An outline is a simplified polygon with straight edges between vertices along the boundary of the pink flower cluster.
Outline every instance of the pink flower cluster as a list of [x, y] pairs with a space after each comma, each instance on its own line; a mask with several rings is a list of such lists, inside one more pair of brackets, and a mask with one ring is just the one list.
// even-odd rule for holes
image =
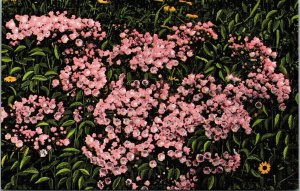
[[[232, 36], [228, 42], [231, 43], [231, 47], [234, 51], [232, 56], [239, 58], [241, 57], [238, 55], [242, 53], [249, 57], [249, 62], [245, 62], [243, 66], [243, 70], [251, 72], [246, 74], [243, 78], [238, 80], [238, 86], [231, 89], [235, 93], [239, 92], [244, 96], [250, 99], [251, 102], [259, 98], [259, 99], [270, 100], [272, 97], [272, 95], [275, 96], [279, 104], [279, 108], [282, 110], [285, 110], [286, 106], [283, 102], [289, 99], [289, 94], [291, 93], [291, 89], [288, 78], [287, 80], [282, 73], [275, 73], [277, 63], [271, 59], [276, 59], [277, 53], [272, 51], [272, 49], [264, 45], [260, 39], [256, 37], [251, 40], [247, 37], [244, 40], [246, 41], [243, 43], [236, 43], [236, 38]], [[261, 101], [257, 100], [256, 105], [261, 105]], [[233, 80], [234, 76], [230, 76], [229, 80]]]
[[[51, 11], [48, 16], [43, 15], [41, 16], [15, 15], [15, 19], [19, 22], [17, 23], [12, 19], [6, 23], [6, 27], [11, 30], [11, 34], [10, 32], [6, 34], [6, 38], [12, 40], [10, 44], [14, 45], [18, 44], [22, 40], [31, 36], [36, 36], [39, 45], [45, 38], [54, 38], [58, 36], [58, 34], [63, 34], [58, 41], [60, 43], [66, 43], [70, 40], [74, 40], [81, 35], [84, 38], [91, 37], [95, 40], [100, 40], [101, 42], [106, 35], [106, 33], [101, 31], [101, 27], [100, 23], [95, 21], [91, 19], [86, 19], [76, 18], [74, 14], [71, 18], [66, 17], [67, 12], [66, 11], [62, 13], [58, 12], [55, 13]], [[82, 29], [88, 29], [87, 33]]]
[[168, 40], [160, 39], [157, 34], [152, 35], [149, 33], [142, 34], [135, 30], [131, 32], [127, 29], [120, 34], [121, 40], [121, 44], [114, 46], [107, 61], [110, 65], [115, 64], [119, 65], [129, 63], [131, 69], [135, 71], [139, 66], [143, 72], [151, 71], [149, 72], [153, 74], [158, 73], [159, 69], [168, 68], [166, 69], [171, 69], [176, 66], [182, 61], [183, 62], [187, 61], [187, 58], [193, 56], [193, 50], [191, 50], [190, 43], [194, 41], [205, 41], [205, 36], [210, 37], [217, 39], [217, 35], [211, 27], [214, 25], [210, 22], [201, 24], [200, 22], [195, 25], [191, 23], [186, 24], [179, 27], [173, 26], [174, 34], [166, 36]]
[[188, 77], [183, 79], [182, 86], [179, 86], [177, 90], [187, 102], [191, 102], [196, 105], [195, 107], [200, 116], [198, 124], [194, 124], [197, 126], [201, 124], [205, 130], [205, 134], [208, 138], [212, 138], [216, 141], [222, 139], [226, 139], [230, 131], [237, 132], [240, 128], [240, 127], [244, 128], [247, 134], [251, 134], [250, 121], [251, 118], [248, 113], [245, 109], [238, 96], [233, 96], [227, 93], [226, 88], [223, 91], [222, 85], [216, 85], [214, 77], [210, 76], [206, 79], [203, 74], [190, 74]]
[[67, 133], [66, 129], [63, 127], [55, 127], [43, 124], [38, 122], [44, 122], [44, 119], [48, 119], [53, 116], [55, 121], [59, 121], [63, 115], [64, 111], [63, 103], [61, 102], [57, 104], [55, 100], [35, 95], [31, 95], [27, 98], [23, 98], [20, 102], [17, 101], [13, 104], [12, 111], [9, 116], [4, 120], [11, 120], [14, 122], [14, 126], [5, 126], [6, 131], [9, 131], [5, 135], [5, 139], [9, 141], [14, 144], [17, 148], [21, 148], [25, 144], [29, 146], [33, 146], [34, 150], [41, 150], [43, 149], [52, 150], [54, 145], [59, 146], [66, 146], [70, 143], [69, 139], [65, 138]]
[[[127, 28], [123, 33], [120, 34], [121, 39], [121, 44], [114, 46], [109, 58], [107, 59], [109, 64], [115, 64], [120, 65], [125, 63], [129, 63], [132, 70], [136, 70], [139, 66], [143, 72], [149, 71], [155, 75], [159, 69], [163, 69], [165, 67], [170, 69], [179, 64], [179, 60], [186, 60], [185, 52], [183, 51], [176, 52], [175, 47], [175, 43], [171, 41], [164, 40], [159, 38], [157, 34], [152, 35], [149, 33], [141, 34], [135, 30], [130, 33]], [[128, 59], [123, 58], [125, 55]]]
[[[95, 119], [97, 123], [105, 128], [105, 134], [95, 134], [86, 136], [86, 145], [82, 149], [84, 154], [90, 159], [92, 163], [101, 167], [100, 176], [104, 178], [112, 176], [118, 176], [127, 172], [129, 163], [134, 165], [134, 161], [143, 160], [150, 156], [157, 156], [156, 160], [152, 160], [148, 163], [150, 168], [156, 168], [158, 161], [173, 160], [190, 167], [193, 165], [198, 166], [196, 160], [191, 157], [191, 149], [187, 145], [188, 138], [200, 124], [209, 123], [211, 119], [206, 119], [200, 114], [209, 110], [210, 104], [201, 104], [200, 98], [196, 101], [200, 104], [192, 103], [183, 100], [187, 95], [181, 93], [186, 91], [182, 85], [178, 90], [179, 94], [169, 95], [170, 86], [162, 81], [151, 84], [147, 81], [134, 81], [131, 85], [131, 89], [126, 88], [124, 82], [125, 74], [120, 76], [118, 81], [112, 82], [110, 86], [111, 92], [106, 99], [100, 99], [94, 111]], [[239, 124], [239, 119], [240, 114], [233, 113], [241, 109], [230, 102], [227, 104], [230, 112], [224, 114], [232, 118], [225, 127], [232, 125], [231, 123], [235, 123]], [[239, 164], [239, 160], [234, 160], [233, 165], [236, 167], [230, 169], [224, 160], [219, 164], [223, 164], [218, 169], [222, 168], [226, 166], [227, 171], [235, 171]], [[189, 83], [198, 87], [196, 80], [189, 76], [189, 78], [184, 80], [183, 85]], [[201, 78], [205, 77], [199, 74], [193, 76], [201, 82]], [[224, 106], [224, 101], [221, 95], [220, 100], [223, 100], [218, 106]], [[207, 131], [213, 131], [213, 128], [207, 128]], [[218, 98], [215, 91], [210, 93], [213, 94]], [[218, 170], [213, 173], [219, 173], [223, 171]], [[249, 122], [243, 120], [249, 127]], [[156, 153], [159, 149], [164, 152]], [[209, 87], [206, 83], [202, 87]], [[213, 81], [213, 77], [208, 79]], [[234, 120], [236, 116], [238, 120]]]
[[240, 165], [240, 155], [238, 154], [230, 155], [226, 150], [223, 154], [223, 157], [218, 156], [218, 153], [215, 153], [215, 156], [213, 157], [210, 152], [206, 152], [202, 154], [197, 154], [196, 159], [193, 163], [197, 167], [200, 163], [207, 162], [211, 163], [212, 167], [208, 167], [208, 166], [203, 168], [203, 173], [206, 174], [214, 174], [224, 172], [222, 171], [228, 172], [235, 171]]
[[[60, 72], [59, 79], [60, 77], [62, 87], [64, 91], [68, 91], [72, 90], [71, 96], [75, 96], [77, 92], [75, 88], [83, 90], [85, 95], [92, 95], [96, 97], [100, 94], [100, 90], [104, 87], [107, 81], [105, 71], [106, 73], [106, 69], [100, 59], [96, 58], [89, 62], [87, 56], [83, 56], [85, 57], [79, 58], [74, 57], [72, 66], [68, 65], [62, 70]], [[52, 84], [54, 88], [59, 85], [59, 81], [55, 80]]]
[[4, 119], [8, 117], [8, 115], [6, 111], [5, 111], [3, 107], [0, 107], [0, 123], [2, 123]]

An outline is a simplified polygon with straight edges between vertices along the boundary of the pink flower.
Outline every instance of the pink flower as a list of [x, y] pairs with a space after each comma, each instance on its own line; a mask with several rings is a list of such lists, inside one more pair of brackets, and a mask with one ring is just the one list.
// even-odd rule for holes
[[2, 106], [1, 108], [0, 106], [0, 122], [2, 123], [4, 119], [8, 117], [8, 115]]
[[159, 153], [158, 156], [158, 160], [160, 161], [164, 161], [165, 159], [165, 154], [163, 153]]
[[155, 168], [157, 166], [157, 162], [154, 160], [150, 161], [149, 164], [150, 168]]
[[54, 88], [58, 86], [59, 84], [59, 80], [56, 79], [52, 81], [52, 87], [54, 87]]

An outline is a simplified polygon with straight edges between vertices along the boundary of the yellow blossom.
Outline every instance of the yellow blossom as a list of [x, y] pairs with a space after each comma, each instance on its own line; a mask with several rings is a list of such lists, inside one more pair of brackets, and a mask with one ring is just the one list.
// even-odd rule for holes
[[171, 8], [170, 6], [169, 12], [175, 12], [176, 10], [174, 6], [172, 6]]
[[16, 77], [12, 76], [8, 76], [4, 78], [4, 81], [7, 82], [11, 83], [16, 81], [18, 79]]
[[266, 162], [262, 162], [259, 166], [258, 170], [262, 173], [260, 174], [268, 174], [270, 172], [271, 168], [271, 167], [270, 163]]
[[195, 19], [198, 18], [198, 15], [194, 14], [186, 14], [186, 17]]
[[107, 4], [111, 2], [107, 0], [106, 0], [98, 0], [98, 3], [105, 4]]
[[185, 3], [189, 5], [192, 5], [193, 3], [189, 1], [183, 0], [179, 0], [180, 3]]
[[167, 5], [165, 6], [164, 7], [164, 11], [167, 12], [168, 12], [170, 7]]
[[170, 81], [178, 81], [180, 80], [175, 77], [171, 76], [169, 78]]
[[155, 0], [153, 1], [160, 2], [164, 2], [164, 0]]

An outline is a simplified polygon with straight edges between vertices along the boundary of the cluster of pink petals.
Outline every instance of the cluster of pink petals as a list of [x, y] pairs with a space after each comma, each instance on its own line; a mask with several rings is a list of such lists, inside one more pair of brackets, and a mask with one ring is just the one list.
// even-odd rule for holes
[[[188, 138], [200, 124], [209, 123], [210, 118], [206, 119], [201, 114], [211, 105], [190, 103], [184, 100], [185, 95], [180, 90], [185, 91], [184, 87], [179, 88], [178, 93], [171, 95], [169, 93], [170, 86], [162, 81], [151, 84], [145, 80], [132, 82], [131, 89], [126, 88], [124, 81], [125, 75], [121, 74], [118, 81], [113, 81], [110, 86], [111, 92], [106, 99], [100, 99], [94, 111], [94, 116], [97, 123], [105, 128], [105, 134], [95, 134], [86, 136], [86, 145], [82, 149], [84, 154], [90, 159], [91, 163], [101, 167], [100, 173], [100, 177], [104, 179], [111, 176], [118, 176], [127, 172], [129, 163], [134, 164], [134, 161], [151, 156], [157, 156], [157, 160], [152, 160], [148, 163], [150, 168], [156, 168], [158, 161], [173, 160], [190, 167], [197, 162], [191, 155], [191, 149], [187, 145]], [[194, 78], [198, 77], [200, 81], [197, 81], [190, 76], [184, 80], [183, 84], [191, 83], [196, 86], [197, 82], [201, 82], [202, 75], [198, 74]], [[229, 171], [235, 171], [236, 168], [229, 169], [225, 163], [220, 163]], [[234, 162], [235, 167], [239, 167], [239, 162]], [[156, 153], [157, 150], [161, 150], [164, 152]], [[231, 123], [239, 123], [232, 120]], [[216, 173], [224, 172], [219, 170]], [[231, 112], [234, 108], [229, 108]], [[235, 112], [233, 115], [239, 116]], [[217, 92], [211, 92], [213, 95]], [[224, 105], [223, 101], [220, 105]], [[199, 98], [198, 102], [201, 103]], [[223, 100], [223, 98], [218, 99]]]
[[202, 154], [197, 154], [196, 159], [193, 163], [196, 167], [197, 166], [201, 163], [203, 163], [207, 162], [211, 164], [211, 167], [207, 166], [203, 168], [203, 173], [206, 174], [213, 174], [220, 173], [224, 171], [227, 172], [231, 172], [236, 170], [240, 165], [240, 155], [238, 154], [230, 155], [226, 150], [223, 154], [223, 157], [220, 157], [217, 152], [213, 157], [211, 152], [206, 152]]
[[167, 190], [191, 190], [196, 188], [197, 182], [199, 178], [198, 177], [194, 168], [190, 168], [190, 170], [185, 174], [180, 175], [180, 176], [178, 180], [174, 181], [174, 183], [168, 186], [167, 185]]
[[75, 109], [74, 108], [73, 117], [74, 119], [78, 124], [81, 120], [82, 122], [82, 114], [81, 116], [82, 110], [83, 109], [81, 106], [79, 107]]
[[[87, 56], [83, 56], [85, 57], [79, 58], [73, 57], [73, 65], [68, 65], [62, 70], [60, 72], [59, 79], [60, 77], [62, 87], [64, 91], [68, 91], [72, 90], [71, 96], [75, 96], [78, 90], [79, 89], [83, 90], [86, 96], [92, 95], [96, 97], [100, 94], [100, 90], [104, 87], [107, 81], [105, 71], [106, 73], [106, 69], [100, 59], [96, 58], [89, 62]], [[58, 80], [52, 82], [53, 88], [60, 84]], [[76, 87], [77, 91], [74, 91]]]
[[[6, 27], [11, 30], [11, 34], [10, 32], [6, 34], [6, 38], [11, 40], [11, 44], [14, 45], [26, 38], [31, 36], [35, 36], [39, 45], [45, 38], [56, 38], [59, 34], [63, 33], [64, 35], [59, 36], [58, 43], [66, 43], [70, 40], [74, 40], [81, 35], [84, 38], [92, 37], [95, 40], [103, 40], [107, 33], [101, 31], [101, 27], [100, 23], [95, 21], [91, 19], [86, 19], [76, 18], [74, 14], [71, 18], [66, 17], [67, 12], [66, 11], [62, 13], [58, 12], [55, 13], [51, 11], [48, 16], [43, 15], [41, 16], [16, 15], [15, 18], [17, 23], [12, 19], [6, 23]], [[85, 33], [83, 29], [89, 29]]]
[[6, 120], [14, 120], [14, 126], [4, 126], [7, 132], [5, 135], [5, 139], [10, 141], [12, 143], [18, 148], [20, 148], [25, 144], [29, 146], [33, 146], [34, 150], [39, 150], [43, 149], [52, 150], [54, 145], [59, 146], [66, 146], [70, 143], [69, 139], [65, 138], [67, 133], [66, 129], [63, 127], [50, 127], [50, 125], [48, 130], [46, 130], [44, 125], [39, 125], [39, 122], [41, 122], [45, 119], [49, 119], [49, 116], [54, 118], [54, 120], [59, 121], [63, 115], [64, 111], [63, 103], [61, 102], [57, 104], [55, 100], [35, 95], [31, 95], [27, 98], [23, 98], [20, 102], [16, 101], [13, 105], [11, 114]]
[[[260, 100], [268, 100], [275, 96], [279, 104], [279, 108], [282, 110], [285, 110], [286, 106], [284, 102], [289, 99], [289, 94], [291, 93], [291, 89], [289, 81], [282, 73], [276, 73], [276, 69], [277, 65], [275, 61], [271, 61], [277, 57], [277, 53], [272, 51], [272, 49], [264, 45], [260, 39], [256, 37], [251, 40], [247, 37], [243, 40], [246, 42], [237, 43], [235, 37], [231, 37], [228, 43], [231, 43], [231, 47], [234, 51], [233, 56], [236, 57], [240, 57], [239, 55], [242, 51], [248, 58], [249, 62], [244, 63], [243, 68], [247, 71], [251, 71], [241, 80], [236, 83], [240, 84], [232, 88], [233, 93], [239, 93], [243, 96], [248, 97], [250, 102], [257, 101], [257, 105], [261, 105]], [[230, 81], [235, 77], [231, 76]]]
[[[110, 65], [115, 64], [119, 65], [129, 63], [132, 70], [136, 70], [139, 66], [143, 72], [149, 71], [155, 75], [158, 71], [160, 69], [166, 68], [171, 69], [179, 64], [179, 60], [186, 60], [186, 53], [184, 50], [176, 51], [176, 44], [172, 41], [164, 40], [159, 38], [157, 34], [152, 35], [149, 33], [142, 34], [135, 30], [131, 34], [127, 28], [123, 33], [120, 34], [121, 40], [121, 44], [114, 46], [107, 60]], [[123, 59], [125, 55], [128, 59]]]
[[200, 117], [198, 118], [199, 122], [193, 125], [197, 126], [201, 124], [205, 130], [205, 134], [208, 138], [212, 138], [216, 141], [227, 138], [229, 132], [237, 132], [241, 127], [245, 130], [247, 134], [251, 134], [250, 122], [251, 118], [248, 113], [244, 108], [238, 96], [233, 96], [227, 93], [226, 88], [223, 91], [222, 85], [216, 85], [214, 77], [210, 76], [206, 79], [203, 74], [190, 74], [188, 77], [183, 79], [182, 86], [179, 86], [177, 90], [186, 100], [187, 102], [191, 102], [195, 105], [195, 109]]
[[8, 115], [6, 111], [5, 111], [3, 107], [0, 107], [0, 123], [2, 123], [4, 119], [8, 117]]

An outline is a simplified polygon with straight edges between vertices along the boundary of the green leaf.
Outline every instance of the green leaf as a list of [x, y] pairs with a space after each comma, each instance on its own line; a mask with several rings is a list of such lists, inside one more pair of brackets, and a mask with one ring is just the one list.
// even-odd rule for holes
[[77, 128], [74, 128], [70, 130], [67, 135], [67, 138], [69, 138], [75, 133], [76, 129]]
[[203, 149], [204, 153], [211, 144], [211, 141], [206, 141], [204, 145]]
[[57, 72], [53, 71], [54, 70], [50, 70], [48, 71], [43, 75], [47, 76], [54, 75], [58, 75]]
[[14, 74], [14, 73], [19, 71], [23, 69], [20, 67], [15, 67], [11, 69], [9, 73], [10, 75]]
[[255, 145], [256, 145], [260, 139], [260, 133], [258, 133], [256, 134]]
[[293, 116], [291, 114], [288, 119], [288, 125], [291, 130], [293, 126]]
[[199, 56], [195, 56], [195, 58], [203, 61], [207, 63], [209, 61], [207, 59]]
[[22, 45], [19, 45], [14, 51], [15, 53], [20, 51], [26, 49], [26, 46]]
[[67, 120], [69, 121], [65, 121], [61, 126], [65, 127], [73, 125], [75, 122], [74, 120]]
[[6, 56], [5, 56], [1, 58], [2, 62], [6, 63], [11, 62], [12, 62], [12, 59]]
[[209, 177], [208, 182], [208, 189], [211, 190], [214, 184], [215, 180], [214, 176], [210, 176], [212, 177]]
[[289, 146], [286, 146], [284, 149], [283, 154], [283, 158], [286, 159], [288, 150], [289, 148]]
[[289, 135], [287, 134], [285, 138], [285, 145], [288, 145], [289, 143]]
[[25, 156], [27, 157], [23, 157], [20, 163], [20, 171], [24, 165], [30, 160], [31, 156]]
[[177, 167], [175, 170], [175, 180], [179, 179], [180, 175], [180, 171]]
[[264, 140], [272, 137], [276, 134], [272, 133], [267, 133], [263, 135], [261, 140], [263, 141]]
[[248, 157], [247, 156], [247, 160], [255, 160], [259, 162], [262, 161], [256, 156], [252, 155]]
[[139, 171], [144, 170], [149, 168], [149, 164], [148, 163], [144, 163], [138, 167], [138, 169]]
[[85, 177], [81, 176], [78, 181], [78, 187], [80, 191], [82, 187], [84, 182], [84, 178]]
[[6, 159], [8, 158], [8, 155], [7, 154], [3, 156], [1, 160], [1, 167], [3, 167]]
[[113, 191], [114, 190], [117, 188], [120, 183], [121, 179], [121, 177], [116, 178], [113, 182], [112, 187]]
[[40, 122], [35, 126], [37, 127], [44, 126], [48, 126], [50, 125], [46, 122], [42, 122], [44, 121]]
[[213, 55], [206, 45], [207, 44], [203, 44], [203, 48], [205, 53], [210, 56], [214, 56]]
[[251, 174], [256, 177], [259, 178], [261, 178], [261, 176], [258, 172], [253, 169], [251, 169]]
[[105, 50], [109, 42], [109, 40], [107, 40], [101, 45], [101, 49], [104, 50]]
[[210, 67], [203, 72], [206, 74], [214, 70], [215, 68], [215, 66], [212, 66]]
[[88, 175], [89, 177], [90, 173], [87, 171], [89, 170], [83, 169], [78, 169], [83, 173], [81, 174]]
[[49, 180], [51, 178], [47, 177], [42, 177], [38, 179], [35, 183], [36, 184], [38, 184]]
[[67, 162], [61, 162], [60, 164], [56, 166], [56, 168], [57, 170], [62, 168], [70, 166], [69, 165], [69, 163]]
[[31, 56], [45, 56], [47, 55], [43, 52], [39, 51], [35, 52], [33, 52], [33, 53], [29, 55]]
[[70, 107], [75, 107], [82, 106], [84, 104], [81, 102], [75, 102], [71, 104]]
[[37, 174], [40, 172], [36, 169], [37, 168], [31, 167], [23, 171], [24, 173]]
[[259, 6], [260, 2], [262, 1], [260, 0], [258, 0], [254, 7], [250, 13], [249, 18], [252, 17]]
[[34, 75], [32, 79], [34, 80], [41, 81], [46, 81], [49, 79], [44, 76], [40, 75], [35, 75], [35, 77]]
[[217, 22], [219, 18], [220, 20], [220, 17], [223, 11], [221, 8], [217, 13], [216, 16], [216, 20]]
[[71, 171], [71, 170], [66, 168], [64, 168], [60, 170], [56, 173], [56, 176], [61, 175], [59, 174], [70, 173]]
[[260, 15], [260, 13], [257, 13], [254, 18], [253, 23], [254, 21], [254, 24], [255, 26]]
[[263, 104], [263, 108], [262, 108], [264, 113], [268, 116], [268, 113], [266, 108]]
[[66, 148], [64, 149], [63, 150], [63, 151], [68, 152], [79, 152], [81, 151], [75, 148]]
[[228, 28], [228, 32], [231, 33], [233, 29], [234, 25], [234, 22], [236, 21], [233, 20], [229, 23]]
[[277, 113], [274, 120], [274, 126], [276, 126], [278, 124], [280, 117], [279, 113], [278, 115]]
[[282, 131], [281, 130], [277, 132], [276, 137], [276, 145], [278, 145], [281, 135]]
[[80, 164], [85, 163], [82, 161], [78, 161], [72, 166], [72, 170], [77, 168], [81, 165]]
[[265, 119], [258, 119], [253, 123], [252, 127], [256, 126], [257, 125], [263, 121]]
[[24, 75], [22, 79], [22, 81], [25, 81], [30, 75], [34, 73], [34, 71], [27, 71]]
[[278, 10], [272, 10], [267, 14], [266, 19], [268, 19], [273, 15], [278, 12], [276, 11]]
[[240, 142], [239, 141], [233, 133], [233, 138], [234, 142], [238, 145], [240, 145]]
[[57, 49], [57, 45], [55, 45], [54, 50], [54, 54], [56, 59], [59, 60], [59, 54]]

